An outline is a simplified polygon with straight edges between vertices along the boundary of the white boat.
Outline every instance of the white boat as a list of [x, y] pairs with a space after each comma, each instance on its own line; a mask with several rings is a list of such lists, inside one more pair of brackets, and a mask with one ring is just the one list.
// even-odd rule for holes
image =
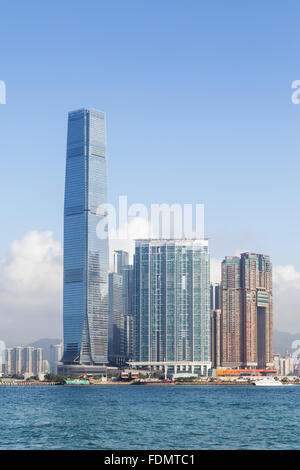
[[256, 386], [290, 386], [294, 384], [288, 384], [290, 383], [285, 384], [280, 381], [281, 380], [276, 380], [272, 377], [265, 377], [261, 379], [257, 379], [251, 383]]

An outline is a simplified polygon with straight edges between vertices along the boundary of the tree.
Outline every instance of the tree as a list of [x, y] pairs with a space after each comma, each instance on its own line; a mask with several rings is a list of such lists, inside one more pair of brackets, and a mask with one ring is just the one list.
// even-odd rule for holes
[[29, 377], [25, 380], [28, 381], [38, 381], [39, 379], [39, 377], [37, 376], [33, 376]]
[[49, 382], [55, 382], [64, 383], [66, 377], [65, 376], [56, 374], [49, 373], [45, 375], [44, 380], [44, 381]]

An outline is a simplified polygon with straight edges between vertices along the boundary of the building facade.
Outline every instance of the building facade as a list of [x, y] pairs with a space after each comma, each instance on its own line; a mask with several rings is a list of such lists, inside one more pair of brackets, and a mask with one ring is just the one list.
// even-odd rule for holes
[[13, 363], [13, 348], [6, 348], [4, 352], [4, 364], [3, 371], [5, 374], [12, 375], [14, 370]]
[[222, 333], [221, 312], [221, 283], [210, 283], [210, 298], [211, 320], [211, 353], [212, 367], [216, 368], [221, 366], [221, 337]]
[[221, 366], [222, 349], [222, 315], [220, 309], [215, 309], [217, 310], [212, 310], [211, 315], [211, 355], [212, 365], [215, 369]]
[[141, 240], [136, 242], [134, 261], [135, 311], [135, 363], [149, 364], [169, 367], [170, 371], [175, 372], [188, 364], [202, 372], [204, 366], [206, 374], [211, 365], [210, 325], [210, 278], [208, 240], [159, 240]]
[[33, 373], [33, 374], [37, 376], [43, 373], [43, 349], [41, 348], [35, 348], [32, 355], [33, 367], [32, 365]]
[[272, 268], [269, 256], [247, 252], [238, 257], [226, 257], [222, 264], [222, 288], [221, 295], [222, 317], [222, 365], [228, 367], [236, 367], [259, 368], [272, 367], [273, 363], [273, 311], [272, 288]]
[[219, 283], [211, 283], [210, 288], [211, 310], [219, 310], [221, 307], [221, 284]]
[[105, 218], [105, 211], [98, 207], [107, 202], [106, 145], [105, 113], [90, 109], [81, 109], [68, 114], [68, 125], [64, 215], [64, 293], [63, 308], [64, 330], [64, 351], [62, 362], [66, 365], [102, 365], [107, 363], [108, 359], [108, 239], [97, 236], [97, 226]]
[[23, 375], [32, 376], [41, 374], [43, 371], [43, 348], [25, 347], [16, 347], [14, 348], [7, 348], [5, 351], [5, 359], [4, 372], [9, 375]]
[[25, 347], [23, 350], [23, 364], [22, 371], [23, 373], [32, 374], [34, 375], [33, 372], [34, 367], [33, 364], [34, 347]]
[[121, 250], [118, 250], [114, 251], [114, 272], [119, 273], [117, 274], [122, 274], [123, 270], [124, 267], [129, 265], [129, 256], [128, 252]]
[[124, 345], [124, 321], [123, 310], [122, 295], [123, 291], [122, 278], [122, 274], [115, 272], [109, 273], [109, 360], [114, 364], [119, 365], [125, 362]]
[[241, 270], [240, 266], [241, 262], [239, 257], [229, 257], [228, 255], [222, 263], [222, 284], [221, 299], [222, 321], [222, 365], [226, 367], [242, 367], [243, 363], [243, 308], [242, 301], [241, 278]]
[[278, 363], [276, 364], [279, 375], [284, 376], [289, 376], [294, 375], [295, 371], [296, 368], [294, 359], [291, 355], [287, 354], [283, 357], [280, 357]]
[[15, 347], [12, 352], [13, 372], [13, 374], [20, 375], [23, 373], [24, 358], [23, 355], [23, 347]]
[[57, 344], [51, 344], [50, 347], [50, 364], [49, 362], [50, 373], [57, 374], [57, 369], [60, 362], [62, 358], [63, 352], [63, 347], [61, 343]]
[[122, 271], [123, 293], [123, 302], [124, 328], [124, 351], [126, 360], [133, 360], [134, 332], [134, 320], [133, 322], [134, 314], [134, 271], [132, 265], [126, 265], [128, 266], [123, 266]]
[[120, 365], [132, 358], [133, 344], [133, 266], [129, 265], [129, 257], [127, 252], [120, 250], [114, 252], [114, 272], [109, 273], [109, 358], [112, 363]]

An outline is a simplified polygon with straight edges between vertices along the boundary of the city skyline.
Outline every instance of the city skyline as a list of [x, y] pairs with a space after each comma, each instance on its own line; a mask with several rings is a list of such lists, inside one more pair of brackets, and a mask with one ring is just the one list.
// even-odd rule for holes
[[[247, 28], [242, 32], [241, 9], [215, 2], [220, 7], [211, 18], [213, 7], [194, 5], [192, 10], [180, 11], [178, 2], [174, 1], [172, 12], [161, 6], [161, 16], [152, 31], [148, 29], [143, 33], [138, 25], [130, 32], [121, 21], [121, 15], [134, 9], [135, 1], [130, 8], [121, 5], [111, 29], [106, 24], [104, 32], [96, 28], [96, 32], [83, 25], [89, 33], [88, 38], [82, 42], [75, 38], [80, 51], [85, 50], [87, 62], [97, 53], [107, 66], [105, 75], [98, 74], [87, 77], [81, 69], [78, 78], [67, 73], [65, 63], [60, 79], [61, 87], [43, 72], [37, 73], [37, 64], [32, 63], [33, 68], [20, 78], [12, 59], [4, 50], [3, 70], [7, 64], [7, 74], [1, 77], [7, 84], [7, 103], [0, 107], [1, 127], [4, 131], [0, 150], [11, 158], [13, 150], [7, 146], [17, 124], [21, 138], [30, 146], [30, 129], [36, 112], [40, 117], [36, 138], [39, 142], [48, 141], [43, 161], [47, 169], [47, 179], [43, 174], [44, 168], [39, 161], [37, 149], [26, 150], [26, 165], [31, 168], [34, 164], [37, 174], [36, 187], [30, 187], [16, 174], [24, 199], [40, 195], [34, 211], [26, 207], [18, 219], [19, 229], [13, 220], [7, 229], [0, 250], [1, 257], [13, 241], [32, 229], [53, 231], [55, 239], [62, 240], [62, 221], [57, 212], [63, 191], [64, 145], [65, 141], [64, 124], [65, 115], [69, 110], [91, 105], [106, 110], [109, 121], [110, 154], [114, 157], [109, 164], [109, 173], [112, 178], [109, 199], [113, 201], [121, 194], [127, 193], [131, 201], [141, 201], [147, 204], [152, 202], [152, 190], [145, 179], [141, 163], [146, 164], [148, 174], [153, 177], [155, 164], [159, 163], [165, 171], [169, 168], [171, 179], [166, 183], [160, 174], [156, 192], [158, 201], [173, 202], [177, 196], [180, 201], [204, 202], [209, 210], [207, 217], [208, 236], [213, 239], [215, 256], [221, 260], [228, 253], [235, 254], [235, 249], [268, 252], [276, 265], [295, 264], [296, 271], [300, 272], [300, 260], [291, 250], [297, 238], [289, 240], [286, 254], [281, 253], [280, 242], [291, 222], [291, 214], [283, 210], [283, 202], [293, 210], [298, 200], [298, 194], [292, 190], [294, 180], [291, 168], [297, 169], [299, 109], [291, 100], [293, 81], [297, 79], [297, 67], [293, 63], [294, 42], [291, 38], [294, 14], [277, 5], [273, 9], [274, 28], [284, 17], [289, 19], [289, 31], [279, 39], [268, 20], [268, 7], [260, 6], [259, 13], [249, 7], [248, 14], [259, 21], [253, 23], [257, 39], [253, 44], [249, 44], [253, 31]], [[161, 31], [165, 17], [170, 14], [175, 23], [194, 36], [195, 42], [191, 45], [189, 36], [176, 39], [173, 29], [168, 32], [177, 46], [183, 41], [182, 48], [168, 49], [153, 47], [158, 56], [152, 65], [157, 73], [147, 75], [148, 67], [141, 71], [134, 59], [144, 49], [147, 54], [157, 31]], [[241, 190], [239, 198], [255, 223], [247, 223], [245, 215], [241, 211], [239, 220], [234, 219], [241, 207], [235, 199], [236, 190], [242, 189], [243, 165], [239, 166], [239, 154], [248, 165], [249, 178], [253, 178], [258, 163], [262, 171], [256, 174], [256, 195]], [[133, 61], [133, 68], [125, 74], [123, 87], [114, 73], [116, 69], [106, 55], [112, 52], [112, 58], [120, 59], [125, 50], [117, 50], [122, 37], [126, 50], [125, 58]], [[255, 211], [263, 194], [266, 209], [273, 215], [280, 213], [280, 223], [274, 238], [274, 223]], [[174, 107], [170, 106], [175, 96], [176, 107], [180, 107], [187, 125], [180, 125], [182, 134], [177, 151], [171, 138], [180, 130]], [[226, 229], [225, 217], [219, 210], [220, 193], [226, 189], [222, 201], [230, 210], [231, 219], [236, 221], [232, 230]], [[201, 170], [201, 163], [206, 171], [213, 171], [216, 164], [220, 165], [220, 172], [216, 172], [199, 186], [192, 168]], [[24, 39], [34, 58], [41, 46], [34, 41], [35, 35], [29, 35]], [[230, 61], [232, 71], [222, 69], [222, 80], [219, 79], [218, 59], [223, 55]], [[106, 48], [96, 51], [95, 47], [87, 48], [87, 41], [92, 38], [104, 41]], [[168, 166], [184, 151], [186, 165]], [[40, 93], [47, 91], [48, 82], [52, 83], [51, 101], [45, 92], [41, 109]], [[60, 62], [65, 58], [66, 50], [63, 46], [55, 52]], [[48, 197], [48, 190], [51, 184], [58, 189], [51, 202]], [[283, 199], [275, 190], [280, 181], [286, 191]], [[141, 6], [139, 11], [154, 15], [156, 8]], [[281, 57], [282, 39], [289, 44], [285, 58]], [[184, 53], [187, 42], [196, 55], [195, 59]], [[31, 19], [28, 9], [20, 5], [20, 9], [30, 24]], [[270, 173], [265, 182], [267, 191], [263, 191], [261, 186], [266, 168]], [[67, 12], [64, 5], [56, 21], [63, 21]], [[278, 69], [276, 46], [285, 66]], [[136, 30], [141, 34], [141, 45], [133, 43]], [[213, 17], [216, 23], [211, 32], [198, 26], [211, 25]], [[221, 228], [226, 238], [221, 246], [217, 235]], [[254, 62], [258, 68], [256, 80], [248, 72], [253, 69]], [[179, 172], [184, 176], [182, 189], [178, 192]], [[5, 23], [1, 31], [1, 35], [13, 30]], [[104, 11], [111, 19], [112, 8], [106, 4]], [[184, 66], [178, 70], [177, 63], [185, 54]], [[220, 40], [229, 29], [233, 29], [222, 45]], [[9, 160], [4, 163], [7, 173], [13, 170]], [[151, 138], [157, 149], [153, 155], [153, 147], [145, 144]], [[128, 186], [126, 181], [132, 181], [132, 170], [137, 184]], [[13, 12], [8, 5], [7, 16], [13, 21]], [[20, 200], [13, 195], [10, 203], [14, 206]], [[282, 161], [282, 151], [289, 163], [289, 169]], [[209, 53], [215, 53], [216, 62], [209, 61]], [[265, 40], [265, 27], [273, 41]], [[169, 69], [162, 67], [162, 61], [168, 59]], [[142, 64], [146, 66], [147, 58], [139, 55]], [[182, 82], [173, 78], [176, 69]], [[219, 134], [222, 146], [212, 137]], [[7, 181], [3, 178], [3, 191], [7, 191]], [[53, 11], [48, 18], [51, 25], [54, 20]], [[207, 50], [200, 46], [204, 38]], [[230, 46], [232, 52], [225, 53], [226, 46]], [[67, 32], [72, 32], [72, 25], [67, 25]], [[240, 44], [234, 40], [238, 31]], [[73, 66], [75, 59], [72, 55], [69, 60]], [[281, 129], [282, 136], [272, 131]], [[148, 164], [151, 153], [153, 165]], [[270, 94], [270, 79], [273, 87]], [[229, 234], [234, 236], [232, 243]]]
[[[88, 234], [88, 238], [102, 250], [106, 245], [105, 266], [104, 272], [108, 272], [108, 246], [109, 246], [110, 257], [113, 264], [117, 259], [116, 272], [111, 274], [118, 275], [119, 269], [118, 264], [123, 265], [118, 260], [118, 256], [123, 253], [122, 250], [115, 250], [115, 243], [125, 245], [131, 257], [126, 252], [126, 265], [133, 254], [132, 247], [134, 243], [133, 239], [125, 239], [121, 237], [121, 241], [111, 239], [99, 240], [99, 236], [97, 232], [97, 225], [101, 219], [97, 214], [101, 205], [107, 203], [106, 190], [106, 170], [101, 167], [97, 168], [96, 161], [100, 154], [105, 160], [106, 146], [105, 137], [106, 139], [105, 117], [104, 113], [91, 108], [89, 109], [83, 108], [77, 111], [69, 112], [69, 120], [67, 146], [67, 159], [66, 182], [65, 205], [65, 225], [67, 228], [65, 232], [65, 258], [68, 266], [69, 260], [71, 260], [70, 269], [65, 270], [65, 292], [78, 282], [78, 271], [80, 270], [83, 276], [85, 270], [81, 267], [79, 270], [73, 266], [74, 261], [77, 267], [78, 261], [73, 255], [77, 254], [78, 247], [73, 246], [72, 238], [74, 234], [74, 221], [70, 223], [70, 228], [68, 228], [69, 222], [73, 216], [78, 217], [81, 212], [83, 217], [86, 205], [88, 217], [96, 217], [92, 224], [86, 223], [90, 227], [87, 233], [82, 224], [82, 232], [78, 239], [81, 239], [81, 243], [84, 243], [84, 233]], [[139, 235], [145, 228], [149, 229], [149, 221], [139, 217], [132, 218], [127, 220], [129, 225], [131, 236], [136, 228]], [[85, 346], [81, 345], [81, 351], [77, 357], [77, 361], [83, 350], [91, 351], [90, 334], [88, 330], [88, 323], [92, 321], [86, 316], [84, 321], [83, 334], [82, 338], [85, 338]], [[209, 279], [214, 283], [219, 282], [220, 278], [216, 273], [218, 270], [221, 278], [222, 272], [220, 260], [212, 259], [212, 277]], [[86, 166], [78, 165], [78, 157], [74, 168], [74, 157], [86, 155], [91, 160], [91, 164]], [[97, 131], [96, 118], [99, 117], [104, 120], [104, 125], [103, 129]], [[99, 177], [103, 178], [103, 191], [98, 189], [96, 181]], [[64, 362], [68, 363], [72, 360], [65, 357], [70, 356], [71, 352], [65, 351]], [[83, 361], [93, 363], [92, 356], [88, 353]], [[75, 344], [71, 337], [75, 334], [73, 333], [64, 344]], [[97, 177], [93, 178], [93, 173], [89, 168], [95, 167]], [[69, 320], [64, 322], [65, 325], [69, 322], [69, 325], [65, 331], [72, 330], [71, 324]], [[83, 196], [84, 192], [81, 193], [85, 186], [88, 196]], [[106, 360], [102, 354], [102, 359], [97, 363], [104, 363]], [[91, 185], [85, 183], [84, 179], [88, 180], [91, 179]], [[89, 264], [89, 259], [84, 258], [83, 262]], [[79, 329], [77, 333], [78, 339], [81, 334]], [[82, 129], [77, 125], [81, 121]], [[74, 123], [74, 132], [72, 129], [72, 120]], [[226, 256], [226, 258], [236, 258], [238, 257]], [[77, 300], [79, 307], [80, 300], [79, 296]], [[69, 335], [65, 333], [65, 339]], [[93, 338], [97, 343], [97, 337]], [[122, 231], [122, 226], [118, 229]], [[80, 340], [76, 343], [80, 345]], [[93, 189], [89, 190], [90, 185]], [[79, 276], [81, 281], [84, 279]], [[74, 291], [71, 297], [74, 297]], [[69, 255], [66, 254], [69, 250]], [[171, 232], [170, 239], [172, 239]], [[109, 245], [112, 244], [113, 248]]]
[[[55, 325], [60, 324], [62, 316], [62, 206], [64, 183], [65, 118], [68, 110], [91, 104], [107, 112], [109, 147], [108, 173], [110, 182], [108, 198], [114, 204], [120, 194], [127, 194], [130, 202], [204, 203], [213, 270], [225, 256], [234, 256], [246, 251], [269, 253], [273, 263], [275, 308], [275, 327], [281, 331], [300, 332], [299, 308], [300, 302], [300, 259], [297, 247], [300, 229], [296, 215], [300, 200], [298, 188], [300, 106], [292, 103], [292, 83], [299, 77], [296, 60], [299, 31], [296, 19], [300, 6], [294, 4], [292, 9], [273, 4], [271, 19], [268, 7], [255, 2], [250, 6], [239, 6], [237, 2], [225, 6], [219, 1], [184, 8], [181, 2], [174, 1], [171, 9], [159, 3], [160, 15], [156, 14], [158, 3], [143, 5], [134, 1], [125, 6], [119, 1], [117, 10], [108, 4], [101, 6], [101, 13], [105, 19], [103, 28], [98, 28], [96, 19], [100, 6], [94, 3], [95, 16], [91, 19], [84, 10], [74, 8], [71, 20], [67, 6], [61, 5], [57, 16], [54, 7], [47, 17], [49, 29], [41, 27], [44, 21], [34, 21], [40, 9], [19, 4], [19, 16], [9, 4], [6, 9], [6, 21], [0, 31], [0, 40], [13, 46], [3, 51], [2, 79], [6, 85], [6, 105], [0, 105], [0, 122], [2, 133], [0, 152], [4, 155], [1, 175], [2, 213], [6, 224], [1, 236], [0, 263], [0, 308], [8, 317], [0, 321], [5, 340], [19, 342], [21, 338], [13, 337], [13, 331], [22, 319], [23, 312], [29, 320], [22, 331], [25, 342], [40, 337], [62, 335]], [[29, 59], [24, 64], [24, 55], [12, 31], [23, 31], [22, 47], [26, 47]], [[84, 30], [83, 37], [64, 42], [65, 33], [69, 39], [79, 23]], [[85, 65], [74, 74], [69, 73], [78, 66], [74, 46]], [[91, 63], [95, 73], [85, 74]], [[11, 180], [19, 190], [11, 191]], [[57, 36], [48, 35], [57, 27]], [[49, 63], [60, 65], [49, 69]], [[36, 33], [42, 39], [36, 42]]]
[[300, 450], [300, 224], [299, 213], [300, 131], [300, 72], [299, 67], [300, 1], [180, 0], [106, 0], [25, 1], [2, 2], [0, 35], [1, 51], [0, 92], [0, 193], [2, 224], [0, 250], [0, 344], [1, 436], [0, 447], [4, 450], [43, 450], [85, 453], [91, 449], [105, 465], [201, 465], [203, 452], [219, 455], [236, 450], [250, 456], [261, 450]]

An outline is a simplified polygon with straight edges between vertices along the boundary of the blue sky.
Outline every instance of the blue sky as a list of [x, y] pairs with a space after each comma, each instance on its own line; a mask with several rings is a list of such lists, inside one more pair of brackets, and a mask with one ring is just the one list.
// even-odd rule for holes
[[238, 249], [262, 251], [270, 254], [274, 263], [293, 263], [300, 270], [299, 237], [300, 233], [298, 176], [299, 160], [300, 108], [291, 103], [291, 82], [300, 78], [299, 61], [299, 3], [295, 1], [280, 2], [198, 1], [112, 1], [19, 2], [13, 1], [2, 6], [0, 35], [1, 51], [0, 79], [7, 83], [7, 104], [0, 106], [1, 137], [0, 142], [1, 165], [0, 184], [2, 222], [0, 254], [4, 253], [12, 241], [30, 230], [52, 230], [58, 239], [62, 239], [62, 218], [67, 112], [82, 106], [96, 107], [107, 112], [109, 168], [109, 196], [113, 203], [120, 194], [127, 194], [130, 202], [158, 202], [205, 203], [206, 233], [211, 239], [212, 254], [219, 258]]
[[7, 105], [0, 105], [0, 153], [1, 157], [0, 194], [2, 218], [0, 256], [5, 255], [12, 241], [32, 230], [52, 230], [56, 239], [62, 240], [62, 222], [67, 112], [87, 105], [107, 112], [109, 198], [114, 203], [119, 194], [127, 194], [130, 203], [137, 202], [148, 204], [154, 202], [205, 203], [206, 234], [210, 237], [211, 254], [217, 258], [233, 254], [239, 249], [270, 253], [274, 264], [292, 264], [300, 271], [299, 164], [300, 107], [291, 103], [291, 82], [300, 78], [299, 53], [300, 33], [299, 22], [300, 4], [296, 1], [170, 1], [54, 1], [46, 3], [28, 0], [7, 2], [1, 9], [0, 43], [1, 47], [0, 79], [7, 83]]

